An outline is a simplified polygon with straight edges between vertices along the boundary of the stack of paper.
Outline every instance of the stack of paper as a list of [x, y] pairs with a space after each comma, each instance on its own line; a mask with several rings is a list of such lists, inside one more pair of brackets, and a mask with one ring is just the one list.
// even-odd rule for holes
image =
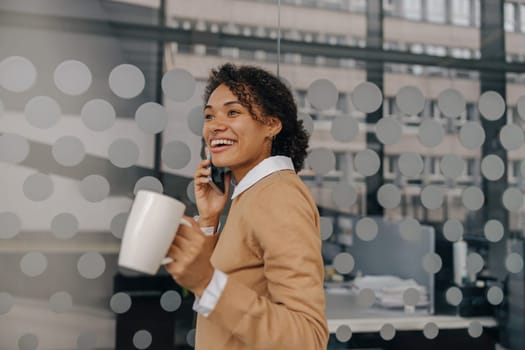
[[361, 290], [364, 289], [369, 289], [373, 290], [376, 296], [376, 303], [380, 306], [390, 308], [396, 308], [405, 306], [403, 295], [409, 289], [413, 289], [417, 291], [418, 298], [417, 307], [423, 306], [427, 306], [429, 303], [428, 291], [426, 287], [418, 284], [414, 279], [404, 279], [394, 276], [384, 275], [386, 276], [369, 276], [357, 277], [354, 281], [354, 286]]

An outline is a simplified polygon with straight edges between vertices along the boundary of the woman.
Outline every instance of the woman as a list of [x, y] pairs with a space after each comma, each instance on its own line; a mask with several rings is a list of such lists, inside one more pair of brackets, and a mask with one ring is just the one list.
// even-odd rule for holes
[[[308, 136], [297, 116], [297, 109], [291, 93], [280, 80], [264, 70], [248, 66], [237, 67], [227, 63], [211, 73], [205, 93], [205, 100], [203, 136], [215, 166], [231, 168], [232, 174], [227, 174], [225, 195], [212, 190], [208, 182], [210, 160], [202, 161], [195, 174], [195, 191], [199, 222], [185, 216], [194, 227], [181, 226], [168, 253], [175, 261], [166, 267], [174, 279], [195, 294], [194, 310], [198, 312], [196, 336], [196, 350], [219, 349], [286, 349], [326, 349], [328, 338], [325, 309], [319, 216], [316, 206], [308, 190], [296, 173], [302, 168], [308, 144]], [[230, 179], [236, 183], [228, 216], [220, 235], [215, 234], [221, 213], [227, 203]]]

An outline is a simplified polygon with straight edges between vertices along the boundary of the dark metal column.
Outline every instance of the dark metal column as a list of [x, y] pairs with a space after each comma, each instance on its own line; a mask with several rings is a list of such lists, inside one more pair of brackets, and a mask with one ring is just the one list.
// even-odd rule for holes
[[[488, 62], [505, 62], [505, 42], [503, 0], [488, 0], [481, 2], [481, 26], [480, 30], [481, 46], [481, 60]], [[508, 185], [506, 168], [502, 178], [496, 181], [490, 181], [485, 178], [482, 179], [482, 189], [485, 195], [485, 204], [483, 208], [483, 216], [484, 220], [497, 219], [502, 223], [507, 234], [509, 230], [509, 215], [502, 203], [502, 196]], [[486, 135], [486, 139], [482, 147], [482, 157], [494, 154], [501, 158], [507, 165], [507, 154], [499, 140], [499, 132], [506, 123], [505, 115], [494, 122], [481, 117], [481, 123]], [[488, 91], [495, 91], [506, 100], [506, 78], [505, 71], [499, 70], [481, 70], [481, 93]], [[489, 262], [491, 273], [496, 276], [503, 276], [505, 272], [504, 261], [506, 254], [505, 248], [507, 236], [499, 242], [491, 244]]]
[[[382, 216], [384, 211], [377, 199], [377, 191], [384, 181], [383, 170], [384, 148], [374, 132], [367, 132], [366, 136], [367, 148], [376, 151], [381, 161], [379, 170], [376, 174], [366, 178], [367, 200], [367, 215], [377, 215]], [[382, 0], [367, 0], [367, 47], [380, 50], [382, 49], [383, 41], [383, 13]], [[366, 65], [367, 81], [373, 83], [383, 92], [384, 66], [383, 61], [377, 61], [367, 60]], [[376, 111], [367, 115], [366, 120], [367, 124], [375, 125], [382, 117], [383, 113], [383, 105]]]
[[[488, 262], [488, 267], [491, 275], [503, 279], [507, 274], [504, 264], [506, 256], [506, 246], [509, 233], [509, 215], [502, 202], [502, 196], [508, 185], [507, 174], [507, 167], [505, 167], [504, 175], [499, 180], [490, 181], [483, 177], [481, 183], [483, 192], [485, 196], [485, 203], [482, 209], [482, 218], [479, 229], [482, 233], [484, 222], [491, 219], [499, 220], [503, 225], [505, 234], [502, 240], [496, 243], [490, 243]], [[481, 62], [495, 64], [505, 62], [504, 0], [487, 0], [480, 2], [481, 9], [480, 34]], [[508, 163], [506, 151], [499, 140], [499, 132], [506, 123], [505, 113], [500, 119], [493, 121], [480, 117], [481, 123], [486, 135], [486, 139], [482, 147], [482, 157], [489, 155], [496, 155], [503, 160], [504, 164]], [[488, 91], [495, 91], [506, 100], [506, 74], [504, 70], [494, 70], [486, 69], [480, 71], [480, 79], [481, 93]], [[504, 317], [499, 317], [500, 340], [504, 346], [508, 346], [509, 335]]]

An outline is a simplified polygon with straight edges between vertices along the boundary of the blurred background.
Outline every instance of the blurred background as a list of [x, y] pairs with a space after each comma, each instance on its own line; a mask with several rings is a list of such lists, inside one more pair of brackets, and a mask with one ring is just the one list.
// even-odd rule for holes
[[257, 65], [277, 74], [292, 90], [310, 138], [308, 158], [300, 176], [309, 187], [321, 214], [328, 324], [331, 334], [328, 349], [523, 349], [525, 345], [525, 286], [523, 269], [525, 209], [522, 202], [525, 185], [525, 1], [470, 0], [2, 0], [0, 8], [0, 349], [190, 349], [194, 347], [195, 315], [192, 310], [193, 296], [179, 287], [163, 269], [154, 277], [119, 270], [116, 263], [125, 222], [134, 196], [139, 189], [149, 189], [178, 198], [187, 204], [186, 215], [196, 215], [192, 175], [203, 155], [201, 147], [203, 89], [210, 70], [224, 62]]

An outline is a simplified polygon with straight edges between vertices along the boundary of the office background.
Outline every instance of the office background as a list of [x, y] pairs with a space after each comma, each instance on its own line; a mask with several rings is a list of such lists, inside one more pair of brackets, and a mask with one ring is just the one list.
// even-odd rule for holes
[[[3, 0], [0, 7], [0, 349], [181, 349], [193, 347], [194, 328], [193, 299], [162, 271], [155, 278], [119, 271], [116, 265], [120, 240], [133, 197], [138, 189], [150, 189], [176, 197], [187, 203], [187, 215], [196, 214], [192, 191], [192, 174], [201, 158], [202, 92], [209, 70], [223, 62], [258, 65], [278, 74], [293, 90], [302, 119], [311, 135], [306, 168], [300, 173], [320, 208], [331, 334], [329, 349], [365, 348], [406, 349], [405, 338], [419, 348], [449, 348], [448, 337], [464, 348], [522, 349], [525, 343], [525, 304], [523, 259], [525, 152], [523, 128], [525, 114], [525, 1], [481, 0], [75, 0]], [[400, 279], [393, 300], [386, 285], [396, 278]]]

